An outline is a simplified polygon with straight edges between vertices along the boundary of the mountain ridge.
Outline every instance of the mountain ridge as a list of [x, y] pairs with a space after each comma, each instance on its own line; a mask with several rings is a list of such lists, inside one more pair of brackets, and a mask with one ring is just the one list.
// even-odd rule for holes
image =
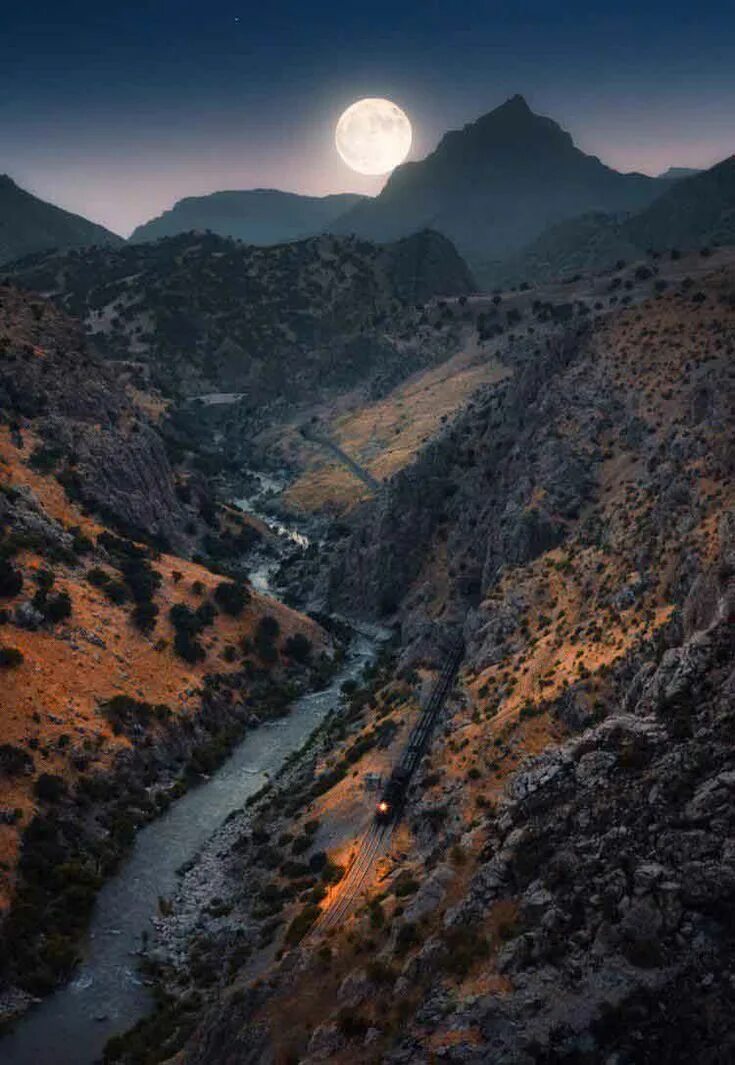
[[223, 190], [204, 195], [184, 197], [160, 215], [136, 227], [129, 239], [132, 244], [194, 230], [206, 230], [256, 245], [267, 245], [308, 238], [328, 229], [331, 222], [364, 198], [358, 194], [342, 193], [321, 196], [311, 196], [270, 188], [257, 188], [246, 190]]
[[339, 220], [334, 230], [376, 240], [391, 240], [428, 225], [450, 238], [474, 270], [481, 270], [485, 262], [501, 260], [542, 232], [547, 226], [590, 210], [625, 211], [643, 207], [661, 192], [661, 184], [654, 178], [638, 173], [622, 174], [577, 148], [570, 134], [552, 119], [533, 112], [523, 97], [516, 96], [459, 130], [447, 131], [434, 151], [423, 160], [402, 165], [393, 171], [380, 195], [357, 205]]
[[123, 238], [100, 225], [45, 201], [22, 188], [8, 174], [0, 174], [0, 264], [10, 262], [30, 254], [57, 249], [61, 250], [93, 244], [114, 245], [123, 244]]

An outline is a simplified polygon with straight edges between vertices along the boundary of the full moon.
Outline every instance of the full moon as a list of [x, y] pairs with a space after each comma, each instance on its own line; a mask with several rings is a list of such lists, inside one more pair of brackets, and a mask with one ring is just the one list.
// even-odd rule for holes
[[405, 159], [411, 147], [412, 133], [410, 121], [402, 109], [389, 100], [380, 98], [365, 98], [357, 101], [344, 111], [337, 124], [335, 135], [336, 148], [344, 161], [351, 169], [366, 175], [382, 175], [392, 170]]

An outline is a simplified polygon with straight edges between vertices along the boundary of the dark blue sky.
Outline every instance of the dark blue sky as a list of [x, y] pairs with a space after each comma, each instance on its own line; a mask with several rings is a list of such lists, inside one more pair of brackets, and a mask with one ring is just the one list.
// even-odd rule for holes
[[613, 4], [567, 2], [448, 0], [350, 2], [270, 0], [256, 4], [217, 0], [129, 0], [125, 3], [43, 0], [30, 5], [3, 4], [0, 13], [0, 169], [38, 194], [124, 232], [187, 194], [264, 185], [314, 193], [343, 190], [377, 192], [382, 181], [362, 178], [346, 169], [333, 149], [332, 130], [342, 109], [361, 95], [388, 96], [407, 110], [415, 129], [414, 158], [429, 152], [445, 129], [464, 124], [520, 91], [535, 109], [559, 120], [581, 146], [619, 168], [656, 172], [670, 165], [706, 165], [735, 152], [735, 5], [729, 0], [699, 3], [619, 0]]

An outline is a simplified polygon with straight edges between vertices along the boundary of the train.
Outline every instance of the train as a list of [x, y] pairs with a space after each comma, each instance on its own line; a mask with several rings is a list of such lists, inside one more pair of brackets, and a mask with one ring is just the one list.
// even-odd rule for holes
[[387, 825], [400, 819], [406, 799], [407, 789], [414, 773], [427, 749], [431, 733], [459, 667], [465, 644], [459, 636], [448, 654], [426, 705], [412, 729], [397, 765], [393, 769], [375, 809], [375, 819], [378, 824]]
[[375, 810], [375, 820], [380, 824], [388, 824], [398, 819], [405, 802], [406, 792], [411, 774], [407, 767], [399, 764], [393, 771], [384, 788]]

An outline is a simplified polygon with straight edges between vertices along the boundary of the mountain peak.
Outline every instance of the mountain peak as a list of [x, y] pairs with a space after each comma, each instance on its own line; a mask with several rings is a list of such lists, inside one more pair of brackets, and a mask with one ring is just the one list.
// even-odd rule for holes
[[529, 114], [533, 114], [524, 96], [520, 94], [514, 94], [498, 107], [491, 113], [506, 113]]

